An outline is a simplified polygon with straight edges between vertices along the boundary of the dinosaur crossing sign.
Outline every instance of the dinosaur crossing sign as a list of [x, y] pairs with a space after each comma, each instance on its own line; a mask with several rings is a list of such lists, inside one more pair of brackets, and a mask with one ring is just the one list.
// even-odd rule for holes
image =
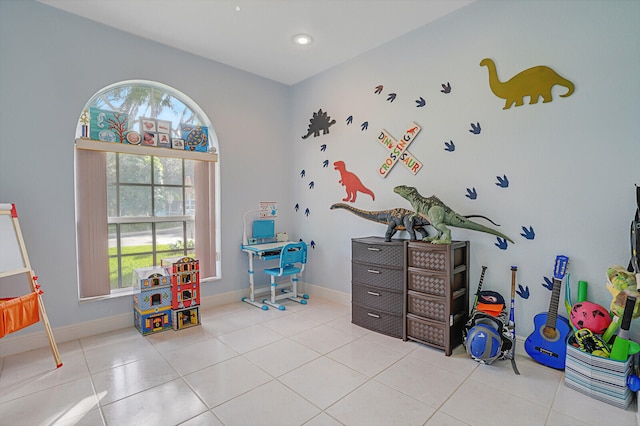
[[398, 161], [405, 165], [410, 172], [415, 175], [422, 167], [422, 163], [413, 156], [407, 149], [421, 129], [415, 122], [411, 122], [399, 143], [383, 129], [378, 136], [378, 141], [389, 151], [384, 161], [377, 171], [384, 179]]

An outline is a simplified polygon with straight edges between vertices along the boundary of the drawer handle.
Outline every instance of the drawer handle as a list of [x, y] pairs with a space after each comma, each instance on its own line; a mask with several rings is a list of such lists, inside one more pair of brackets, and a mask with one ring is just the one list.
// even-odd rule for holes
[[367, 247], [367, 250], [372, 251], [381, 251], [381, 249], [376, 247]]
[[373, 292], [371, 291], [367, 291], [368, 294], [374, 296], [380, 296], [380, 293]]
[[376, 274], [380, 274], [380, 271], [376, 270], [368, 269], [367, 272]]
[[378, 319], [380, 318], [380, 316], [376, 314], [371, 313], [367, 313], [368, 316]]

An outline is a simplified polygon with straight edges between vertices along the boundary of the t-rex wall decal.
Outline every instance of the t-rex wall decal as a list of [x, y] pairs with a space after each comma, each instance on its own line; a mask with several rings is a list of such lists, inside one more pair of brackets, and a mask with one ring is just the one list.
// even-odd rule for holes
[[528, 96], [531, 98], [529, 104], [536, 104], [541, 95], [544, 103], [552, 102], [552, 87], [557, 84], [565, 87], [569, 90], [560, 97], [567, 97], [573, 94], [575, 87], [573, 83], [558, 74], [552, 69], [546, 66], [536, 66], [525, 70], [515, 75], [509, 80], [505, 82], [501, 82], [498, 77], [495, 62], [487, 57], [480, 62], [480, 66], [487, 66], [489, 74], [489, 83], [491, 91], [498, 97], [507, 100], [503, 109], [509, 109], [515, 102], [515, 106], [523, 106], [523, 97]]
[[317, 113], [314, 112], [308, 127], [308, 131], [306, 135], [302, 136], [302, 140], [308, 138], [312, 133], [314, 137], [319, 136], [321, 131], [323, 135], [329, 133], [329, 127], [337, 122], [335, 120], [331, 120], [331, 117], [328, 116], [327, 112], [323, 112], [321, 108]]
[[374, 201], [376, 197], [372, 191], [364, 186], [357, 175], [347, 170], [344, 161], [336, 161], [334, 164], [334, 169], [339, 171], [341, 179], [338, 182], [346, 188], [347, 196], [342, 201], [355, 202], [358, 191], [370, 195]]

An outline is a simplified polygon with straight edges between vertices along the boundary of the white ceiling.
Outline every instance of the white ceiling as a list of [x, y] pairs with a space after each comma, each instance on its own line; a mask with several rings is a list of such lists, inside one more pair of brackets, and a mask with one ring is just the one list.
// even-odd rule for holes
[[[38, 0], [39, 2], [172, 47], [214, 60], [287, 85], [292, 85], [346, 61], [471, 3], [476, 0]], [[309, 46], [295, 46], [291, 38], [297, 33], [308, 33], [315, 41]]]

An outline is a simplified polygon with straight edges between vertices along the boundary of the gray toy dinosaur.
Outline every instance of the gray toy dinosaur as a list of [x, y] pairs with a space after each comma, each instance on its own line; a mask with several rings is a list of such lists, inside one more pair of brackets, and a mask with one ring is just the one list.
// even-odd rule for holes
[[416, 230], [420, 233], [422, 238], [428, 237], [428, 233], [424, 227], [430, 224], [427, 220], [420, 216], [416, 216], [414, 211], [409, 210], [402, 208], [397, 208], [379, 211], [367, 211], [358, 209], [343, 203], [336, 203], [331, 206], [331, 209], [345, 209], [362, 218], [379, 223], [388, 225], [385, 235], [385, 241], [390, 241], [394, 234], [398, 231], [406, 230], [409, 234], [412, 241], [416, 241]]
[[478, 215], [465, 217], [457, 213], [443, 203], [440, 199], [435, 196], [425, 197], [421, 196], [415, 188], [403, 185], [394, 188], [394, 192], [398, 194], [409, 201], [416, 212], [415, 214], [429, 220], [431, 224], [438, 232], [437, 236], [424, 238], [423, 241], [430, 241], [435, 244], [451, 244], [451, 231], [447, 228], [449, 226], [478, 231], [498, 236], [512, 243], [515, 243], [509, 237], [491, 228], [479, 224], [467, 219], [469, 217], [481, 217], [486, 218]]

